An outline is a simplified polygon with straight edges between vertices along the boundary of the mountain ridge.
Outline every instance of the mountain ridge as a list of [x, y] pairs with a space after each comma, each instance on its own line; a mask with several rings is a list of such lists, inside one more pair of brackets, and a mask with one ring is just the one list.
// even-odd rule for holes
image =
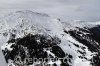
[[[79, 66], [81, 65], [79, 64], [84, 64], [80, 66], [89, 66], [91, 65], [91, 60], [94, 56], [95, 55], [99, 53], [100, 46], [99, 45], [99, 40], [97, 40], [99, 37], [94, 38], [95, 35], [99, 33], [99, 27], [97, 27], [99, 24], [99, 22], [94, 23], [88, 22], [89, 23], [79, 21], [71, 22], [62, 22], [62, 21], [58, 19], [52, 18], [49, 16], [48, 15], [39, 13], [27, 10], [25, 11], [19, 11], [12, 13], [9, 15], [3, 18], [4, 19], [0, 21], [1, 25], [0, 33], [0, 37], [4, 39], [0, 40], [0, 43], [4, 43], [5, 46], [2, 46], [1, 48], [3, 51], [4, 56], [7, 56], [4, 54], [4, 50], [6, 54], [8, 52], [4, 49], [6, 48], [10, 51], [12, 51], [13, 48], [10, 47], [13, 45], [17, 46], [15, 42], [15, 41], [18, 42], [17, 40], [19, 37], [19, 40], [30, 34], [32, 34], [34, 36], [38, 34], [38, 35], [47, 37], [49, 36], [53, 38], [54, 37], [56, 37], [57, 40], [54, 42], [57, 42], [57, 47], [54, 48], [59, 48], [60, 49], [55, 51], [58, 51], [58, 58], [61, 55], [65, 54], [67, 55], [63, 57], [66, 57], [68, 60], [67, 56], [69, 55], [72, 56], [71, 60], [66, 63], [68, 66]], [[54, 52], [53, 52], [55, 49], [52, 48], [52, 51], [51, 53], [54, 53], [55, 57], [57, 54]], [[63, 53], [59, 55], [59, 51], [60, 53], [62, 52], [60, 51], [65, 52]], [[48, 38], [46, 38], [45, 41], [48, 41]], [[58, 42], [58, 41], [61, 41], [59, 45]], [[15, 63], [12, 60], [13, 64]], [[97, 33], [94, 31], [98, 31]], [[8, 59], [5, 60], [9, 60], [9, 56]], [[38, 37], [38, 38], [42, 39], [39, 37]], [[51, 43], [53, 42], [52, 40]], [[20, 46], [19, 44], [18, 46]], [[24, 50], [23, 48], [22, 50]], [[8, 54], [10, 54], [9, 52]], [[64, 64], [62, 65], [64, 66]], [[95, 30], [96, 29], [98, 30]], [[94, 42], [91, 42], [92, 41]], [[94, 63], [95, 65], [95, 62]]]

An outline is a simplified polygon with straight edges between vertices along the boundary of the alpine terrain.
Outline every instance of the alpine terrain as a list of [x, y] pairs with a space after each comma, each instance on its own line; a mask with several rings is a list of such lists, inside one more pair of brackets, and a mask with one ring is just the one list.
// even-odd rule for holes
[[100, 26], [100, 22], [86, 22], [77, 20], [67, 21], [63, 21], [60, 19], [53, 18], [46, 14], [38, 13], [27, 10], [25, 11], [19, 11], [13, 12], [7, 15], [0, 19], [0, 44], [2, 52], [1, 51], [2, 56], [0, 56], [4, 59], [8, 66], [99, 66], [100, 64]]

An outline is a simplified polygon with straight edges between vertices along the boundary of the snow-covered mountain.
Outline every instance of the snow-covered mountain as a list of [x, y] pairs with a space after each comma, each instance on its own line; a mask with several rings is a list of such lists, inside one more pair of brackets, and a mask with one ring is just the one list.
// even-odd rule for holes
[[[26, 10], [27, 11], [19, 11], [11, 13], [0, 19], [0, 41], [2, 52], [5, 58], [5, 60], [8, 65], [9, 66], [16, 66], [14, 65], [21, 66], [38, 66], [42, 65], [46, 66], [49, 64], [51, 64], [51, 66], [99, 66], [100, 62], [99, 60], [100, 60], [99, 56], [100, 54], [99, 52], [100, 48], [100, 26], [99, 22], [91, 23], [92, 22], [74, 21], [66, 21], [64, 22], [59, 19], [53, 18], [47, 15], [48, 14], [43, 14]], [[41, 58], [46, 61], [41, 62], [43, 61], [34, 62], [34, 58], [40, 60], [40, 58]], [[27, 61], [29, 61], [30, 58], [31, 59], [31, 63]], [[51, 58], [49, 59], [46, 58]], [[17, 57], [17, 61], [16, 59]], [[28, 59], [26, 59], [27, 57]], [[19, 60], [20, 58], [20, 62]]]

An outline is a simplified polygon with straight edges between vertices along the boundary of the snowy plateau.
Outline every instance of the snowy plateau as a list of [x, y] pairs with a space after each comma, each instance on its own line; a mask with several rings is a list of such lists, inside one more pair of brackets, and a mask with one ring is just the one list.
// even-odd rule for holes
[[0, 55], [1, 53], [1, 57], [0, 59], [5, 59], [5, 63], [9, 66], [99, 66], [100, 64], [100, 26], [100, 22], [86, 22], [78, 20], [66, 21], [62, 21], [61, 19], [57, 18], [53, 18], [46, 14], [39, 13], [27, 10], [25, 11], [19, 11], [13, 12], [8, 14], [2, 18], [0, 18], [0, 42], [1, 50]]

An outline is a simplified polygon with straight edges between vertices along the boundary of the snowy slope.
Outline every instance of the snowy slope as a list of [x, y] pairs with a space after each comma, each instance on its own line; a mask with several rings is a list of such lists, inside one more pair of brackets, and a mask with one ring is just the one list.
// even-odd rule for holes
[[[8, 63], [8, 65], [12, 64], [12, 66], [14, 66], [15, 63], [14, 61], [14, 59], [16, 56], [20, 56], [20, 54], [18, 54], [13, 56], [13, 59], [11, 55], [12, 55], [12, 52], [15, 52], [13, 50], [16, 50], [17, 53], [19, 53], [20, 51], [23, 51], [24, 53], [27, 53], [27, 52], [24, 52], [25, 50], [24, 49], [27, 48], [27, 50], [26, 51], [29, 51], [29, 49], [32, 50], [32, 52], [30, 52], [30, 55], [31, 53], [34, 52], [33, 54], [32, 57], [34, 57], [37, 58], [37, 56], [34, 55], [35, 51], [37, 51], [37, 53], [39, 52], [37, 50], [41, 50], [42, 49], [42, 51], [41, 52], [42, 54], [36, 54], [40, 56], [40, 59], [42, 55], [44, 56], [44, 54], [43, 53], [47, 53], [48, 55], [52, 55], [50, 57], [53, 56], [53, 58], [67, 58], [67, 62], [65, 63], [62, 62], [61, 60], [58, 60], [54, 62], [50, 62], [48, 64], [56, 64], [57, 66], [61, 66], [60, 64], [62, 64], [62, 66], [93, 66], [91, 65], [91, 60], [93, 57], [97, 57], [98, 54], [99, 53], [100, 46], [99, 45], [100, 43], [99, 43], [99, 40], [96, 40], [100, 38], [95, 35], [98, 34], [99, 35], [100, 32], [98, 30], [99, 30], [99, 22], [96, 22], [96, 23], [90, 23], [90, 22], [87, 23], [87, 22], [81, 22], [81, 21], [62, 22], [60, 19], [56, 19], [51, 17], [46, 14], [41, 14], [42, 13], [32, 12], [32, 11], [28, 11], [27, 9], [26, 11], [17, 11], [17, 12], [14, 12], [7, 15], [3, 19], [0, 20], [0, 43], [2, 45], [1, 48], [3, 50], [3, 53], [7, 63]], [[27, 46], [27, 41], [31, 43], [28, 43], [30, 45], [32, 43], [31, 40], [30, 41], [28, 41], [28, 39], [26, 40], [26, 38], [29, 38], [32, 39], [32, 41], [35, 41], [36, 42], [36, 44], [33, 42], [33, 45], [31, 45], [31, 46], [33, 46], [32, 49], [29, 48], [30, 46]], [[20, 46], [21, 48], [20, 49], [22, 49], [22, 50], [20, 50], [17, 52], [16, 48], [14, 48], [18, 46], [19, 47]], [[30, 64], [28, 66], [35, 66], [35, 64], [34, 63]], [[25, 57], [24, 58], [26, 58], [27, 54], [26, 55], [24, 54], [21, 55], [22, 58], [25, 55]], [[41, 46], [42, 45], [43, 47], [42, 48], [39, 48], [39, 46]], [[47, 50], [48, 48], [51, 48], [52, 50]], [[33, 51], [32, 49], [34, 49], [35, 51]], [[19, 42], [22, 41], [22, 43]], [[39, 46], [36, 45], [39, 44]], [[98, 31], [97, 33], [96, 31]], [[31, 36], [29, 37], [29, 35]], [[34, 36], [36, 36], [35, 38]], [[96, 38], [94, 38], [96, 36]], [[22, 40], [24, 40], [23, 42]], [[47, 44], [46, 46], [45, 44]], [[49, 44], [51, 45], [49, 46]], [[26, 43], [25, 40], [26, 40]], [[37, 48], [34, 47], [37, 47]]]

